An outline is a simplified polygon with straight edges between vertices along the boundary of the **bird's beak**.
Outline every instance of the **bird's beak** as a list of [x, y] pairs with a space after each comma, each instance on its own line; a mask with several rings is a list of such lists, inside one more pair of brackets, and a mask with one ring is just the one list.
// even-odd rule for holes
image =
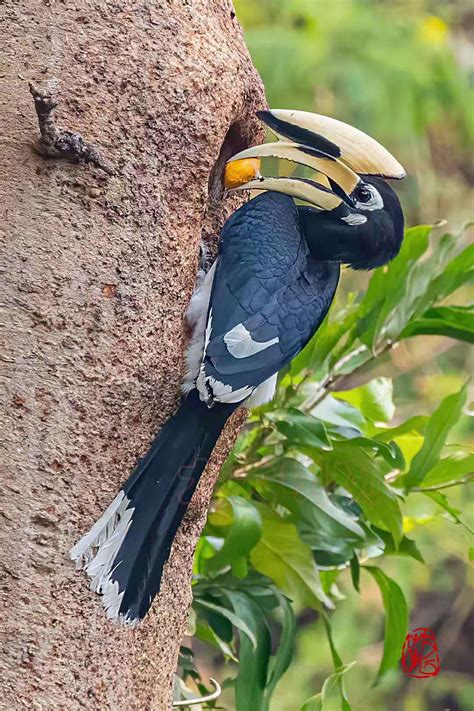
[[[265, 122], [280, 139], [290, 139], [262, 145], [245, 150], [232, 157], [226, 167], [225, 183], [227, 189], [245, 189], [272, 190], [285, 193], [311, 203], [322, 209], [331, 210], [339, 206], [343, 201], [352, 204], [350, 196], [360, 180], [359, 174], [401, 179], [406, 175], [404, 169], [392, 155], [374, 139], [359, 130], [332, 118], [301, 111], [276, 110], [258, 112], [258, 116]], [[254, 170], [249, 168], [251, 160], [271, 156], [292, 161], [306, 166], [317, 172], [316, 182], [300, 178], [268, 178], [260, 176], [257, 163]]]
[[356, 173], [360, 175], [368, 175], [391, 179], [401, 179], [406, 176], [406, 172], [399, 162], [379, 143], [374, 139], [361, 131], [336, 119], [308, 112], [287, 110], [259, 111], [258, 116], [276, 135], [317, 149], [339, 159]]
[[271, 177], [266, 177], [260, 176], [241, 185], [228, 188], [230, 190], [267, 190], [283, 193], [310, 203], [323, 210], [332, 210], [336, 208], [343, 202], [342, 198], [329, 188], [322, 184], [312, 180], [301, 178]]
[[[323, 192], [326, 203], [328, 199], [327, 189], [331, 189], [331, 184], [327, 178], [340, 187], [346, 198], [352, 193], [360, 179], [358, 175], [339, 160], [321, 151], [308, 146], [289, 142], [279, 141], [279, 142], [264, 144], [247, 149], [235, 155], [228, 163], [229, 174], [235, 174], [236, 169], [231, 166], [239, 165], [242, 160], [242, 168], [247, 160], [272, 156], [288, 160], [310, 168], [317, 173], [316, 180], [309, 191], [308, 181], [300, 178], [265, 178], [256, 173], [250, 187], [248, 183], [230, 186], [226, 170], [226, 187], [237, 189], [266, 189], [287, 192], [286, 188], [293, 188], [288, 194], [311, 202], [324, 209], [334, 209], [318, 203]], [[325, 188], [322, 192], [315, 184]], [[299, 194], [304, 191], [304, 198]], [[313, 193], [314, 189], [318, 190], [317, 194]], [[341, 202], [340, 194], [337, 204]]]

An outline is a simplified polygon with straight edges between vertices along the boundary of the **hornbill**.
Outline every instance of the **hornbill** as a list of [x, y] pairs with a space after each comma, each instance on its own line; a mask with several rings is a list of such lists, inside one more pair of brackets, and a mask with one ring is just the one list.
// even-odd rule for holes
[[[105, 513], [71, 550], [71, 556], [90, 576], [92, 589], [101, 594], [109, 618], [131, 626], [143, 619], [160, 587], [161, 578], [177, 529], [226, 420], [240, 406], [253, 407], [273, 399], [278, 371], [288, 364], [314, 335], [329, 309], [338, 283], [341, 264], [368, 270], [385, 264], [397, 255], [403, 238], [403, 214], [397, 195], [382, 178], [400, 179], [406, 175], [402, 167], [386, 149], [364, 133], [334, 119], [300, 111], [276, 110], [257, 113], [280, 140], [248, 149], [233, 156], [226, 166], [225, 184], [228, 189], [265, 190], [240, 208], [225, 223], [220, 238], [217, 258], [193, 296], [187, 314], [193, 333], [187, 353], [187, 370], [183, 385], [183, 399], [178, 409], [157, 434], [150, 447]], [[259, 172], [260, 158], [271, 155], [312, 168], [312, 178], [263, 177]], [[296, 204], [294, 197], [310, 204]]]

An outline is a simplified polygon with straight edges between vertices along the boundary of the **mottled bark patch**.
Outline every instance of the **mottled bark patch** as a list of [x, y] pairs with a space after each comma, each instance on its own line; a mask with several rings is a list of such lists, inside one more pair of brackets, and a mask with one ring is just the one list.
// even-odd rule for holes
[[[5, 445], [2, 479], [1, 558], [5, 563], [2, 587], [4, 614], [0, 696], [8, 709], [169, 709], [171, 685], [188, 607], [193, 550], [204, 521], [214, 481], [244, 416], [241, 412], [230, 421], [194, 498], [190, 514], [176, 541], [162, 592], [147, 622], [132, 633], [109, 625], [99, 601], [67, 558], [67, 550], [101, 513], [178, 400], [185, 342], [182, 318], [194, 284], [201, 237], [214, 246], [224, 220], [241, 202], [236, 196], [208, 200], [209, 179], [231, 126], [237, 123], [248, 145], [262, 137], [254, 112], [265, 105], [261, 83], [249, 59], [230, 1], [210, 1], [138, 3], [134, 1], [62, 3], [7, 0], [2, 7], [4, 19], [0, 32], [4, 60], [0, 106], [3, 133], [0, 178], [0, 236], [5, 246], [6, 267], [1, 296], [7, 307], [4, 356], [6, 391], [1, 437]], [[54, 115], [58, 126], [81, 135], [87, 144], [98, 146], [114, 168], [115, 175], [106, 175], [99, 167], [45, 159], [30, 148], [39, 129], [28, 90], [29, 80], [59, 101]]]

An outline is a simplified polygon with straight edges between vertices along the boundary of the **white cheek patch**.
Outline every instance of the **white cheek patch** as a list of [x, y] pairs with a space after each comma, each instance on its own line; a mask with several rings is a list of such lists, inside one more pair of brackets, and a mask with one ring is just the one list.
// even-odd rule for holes
[[276, 337], [265, 342], [260, 342], [254, 341], [251, 334], [241, 322], [224, 335], [223, 339], [227, 347], [228, 352], [234, 357], [239, 359], [249, 357], [258, 353], [278, 343], [279, 339]]
[[358, 213], [351, 213], [348, 215], [340, 218], [343, 220], [343, 221], [350, 225], [359, 225], [363, 224], [367, 222], [367, 217]]

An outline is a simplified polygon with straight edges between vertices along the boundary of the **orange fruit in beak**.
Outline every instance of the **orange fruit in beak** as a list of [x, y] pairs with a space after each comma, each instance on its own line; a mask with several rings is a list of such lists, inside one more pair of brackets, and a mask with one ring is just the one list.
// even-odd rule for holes
[[247, 158], [245, 159], [237, 160], [226, 164], [224, 176], [224, 184], [226, 189], [237, 188], [258, 176], [260, 167], [260, 159], [256, 158]]

